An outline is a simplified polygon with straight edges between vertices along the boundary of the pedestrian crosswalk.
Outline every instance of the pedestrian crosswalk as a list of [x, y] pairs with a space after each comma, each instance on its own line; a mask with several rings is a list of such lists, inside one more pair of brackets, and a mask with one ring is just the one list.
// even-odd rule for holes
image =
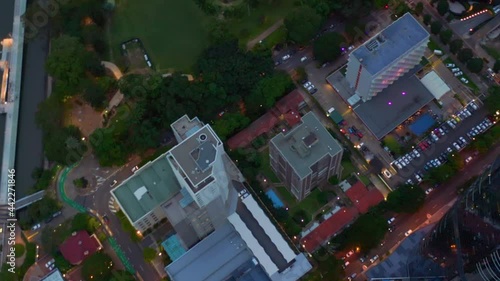
[[108, 203], [108, 206], [111, 212], [116, 213], [118, 211], [118, 207], [115, 201], [114, 197], [110, 197], [110, 199]]

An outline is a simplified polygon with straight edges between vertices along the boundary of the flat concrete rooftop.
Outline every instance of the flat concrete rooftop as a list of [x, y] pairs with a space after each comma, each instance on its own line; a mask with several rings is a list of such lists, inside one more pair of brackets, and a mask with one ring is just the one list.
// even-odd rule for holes
[[355, 106], [353, 110], [359, 117], [373, 134], [379, 139], [383, 138], [386, 135], [424, 106], [435, 98], [432, 94], [421, 82], [414, 74], [421, 67], [418, 67], [396, 81], [370, 100]]

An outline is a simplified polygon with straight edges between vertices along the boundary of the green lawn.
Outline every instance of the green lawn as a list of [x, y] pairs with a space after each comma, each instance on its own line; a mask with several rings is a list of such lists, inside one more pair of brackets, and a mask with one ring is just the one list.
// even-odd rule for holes
[[367, 186], [371, 184], [371, 183], [370, 179], [366, 176], [364, 175], [360, 175], [359, 177], [361, 181], [362, 181], [365, 186]]
[[261, 173], [269, 180], [273, 183], [279, 183], [280, 181], [273, 171], [272, 170], [270, 164], [269, 154], [269, 150], [267, 147], [266, 149], [259, 153], [260, 161], [261, 165]]
[[155, 67], [161, 70], [172, 68], [183, 71], [189, 71], [198, 56], [207, 45], [207, 27], [210, 21], [210, 17], [206, 16], [196, 5], [193, 0], [152, 0], [145, 2], [137, 0], [117, 1], [117, 3], [110, 27], [110, 41], [115, 61], [120, 55], [120, 44], [125, 41], [136, 37], [141, 39]]
[[250, 8], [245, 16], [239, 19], [235, 19], [229, 20], [227, 25], [230, 31], [240, 39], [242, 44], [246, 44], [246, 42], [254, 38], [278, 21], [286, 16], [289, 12], [295, 8], [295, 1], [285, 0], [277, 0], [275, 1], [261, 1], [257, 8]]
[[342, 176], [341, 181], [342, 181], [350, 177], [352, 173], [353, 173], [357, 171], [356, 169], [350, 160], [343, 160], [341, 163], [343, 168], [342, 172]]
[[401, 152], [402, 147], [401, 146], [395, 137], [391, 135], [387, 135], [382, 141], [384, 145], [388, 147], [391, 151], [397, 154], [400, 154]]
[[294, 214], [297, 210], [303, 209], [313, 220], [313, 214], [319, 210], [324, 204], [318, 202], [318, 194], [323, 193], [319, 188], [315, 188], [305, 199], [300, 202], [298, 202], [292, 194], [283, 186], [275, 188], [278, 193], [280, 198], [284, 201], [285, 205], [290, 209], [290, 214]]
[[483, 49], [491, 56], [497, 60], [499, 60], [500, 58], [500, 51], [492, 47], [486, 46], [487, 45], [482, 45]]
[[275, 45], [286, 42], [287, 34], [287, 32], [284, 26], [282, 26], [265, 38], [262, 43], [265, 47], [270, 49], [274, 47]]

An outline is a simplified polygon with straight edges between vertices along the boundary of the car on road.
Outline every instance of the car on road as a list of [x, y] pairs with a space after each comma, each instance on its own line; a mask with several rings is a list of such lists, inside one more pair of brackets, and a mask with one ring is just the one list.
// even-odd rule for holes
[[472, 159], [472, 156], [470, 156], [464, 160], [466, 161], [464, 162], [469, 163], [471, 160], [472, 162], [473, 157]]
[[346, 263], [342, 265], [343, 269], [344, 269], [351, 263], [347, 261], [348, 262], [344, 262]]
[[455, 72], [454, 75], [456, 77], [458, 77], [463, 75], [463, 72], [461, 71], [457, 72]]
[[433, 190], [433, 188], [429, 188], [427, 189], [426, 189], [425, 193], [426, 195], [430, 194]]
[[409, 229], [411, 230], [407, 230], [409, 231], [405, 232], [405, 236], [408, 237], [411, 233], [412, 235], [413, 230]]
[[358, 274], [354, 273], [346, 279], [349, 281], [352, 281], [357, 275]]
[[347, 258], [353, 255], [354, 253], [354, 251], [352, 250], [350, 251], [346, 254], [346, 256]]
[[55, 259], [52, 259], [48, 261], [45, 265], [46, 269], [47, 268], [53, 267], [51, 266], [55, 263]]
[[134, 166], [131, 171], [133, 172], [131, 173], [135, 173], [139, 168], [138, 166]]
[[105, 223], [109, 223], [109, 217], [107, 215], [103, 215], [103, 219]]
[[383, 172], [384, 176], [389, 179], [390, 177], [391, 179], [392, 175], [387, 169], [384, 169]]
[[303, 62], [307, 60], [308, 59], [307, 56], [303, 56], [305, 57], [302, 57], [300, 61]]
[[41, 226], [41, 224], [39, 223], [34, 225], [33, 225], [31, 229], [32, 230], [34, 231], [35, 230], [39, 229]]
[[387, 223], [390, 225], [391, 224], [395, 221], [395, 217], [393, 217], [389, 219], [388, 218]]
[[285, 61], [289, 59], [290, 59], [291, 56], [288, 54], [286, 56], [285, 54], [282, 58], [283, 61]]
[[117, 180], [113, 180], [111, 184], [110, 183], [110, 187], [114, 187], [117, 183]]

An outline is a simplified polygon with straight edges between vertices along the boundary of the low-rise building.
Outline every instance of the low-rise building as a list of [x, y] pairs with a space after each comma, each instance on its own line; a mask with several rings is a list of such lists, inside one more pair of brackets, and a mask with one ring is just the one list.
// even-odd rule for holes
[[102, 249], [102, 245], [98, 239], [95, 235], [90, 235], [84, 230], [82, 230], [77, 232], [73, 232], [70, 237], [65, 240], [59, 247], [59, 249], [64, 258], [70, 263], [74, 265], [77, 265], [81, 263], [96, 252]]
[[279, 134], [272, 139], [269, 144], [270, 162], [271, 167], [278, 177], [298, 200], [304, 199], [314, 188], [327, 182], [330, 177], [335, 176], [339, 176], [341, 169], [341, 162], [343, 153], [343, 149], [340, 145], [325, 128], [312, 111], [302, 117], [301, 123], [288, 132]]

